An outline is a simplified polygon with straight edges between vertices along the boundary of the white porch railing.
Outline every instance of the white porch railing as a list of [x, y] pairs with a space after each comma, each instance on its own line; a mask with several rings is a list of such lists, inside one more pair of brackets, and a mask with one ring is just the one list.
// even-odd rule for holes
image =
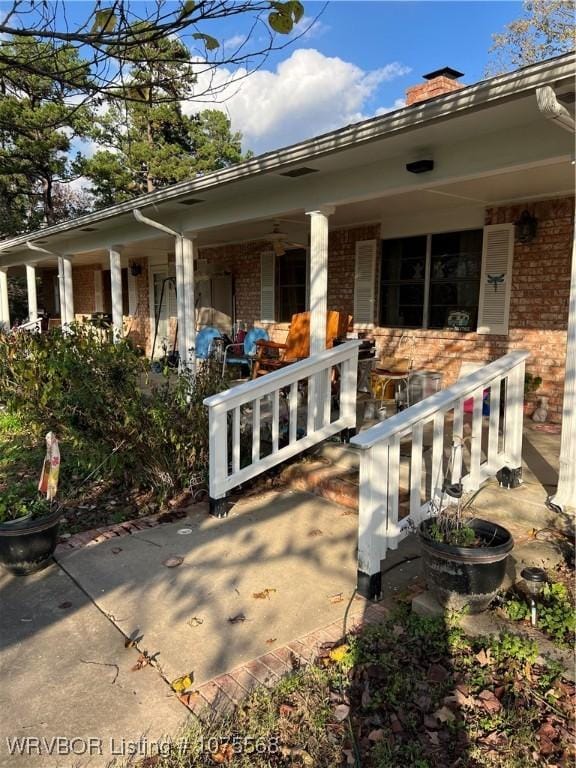
[[[358, 351], [361, 342], [350, 341], [208, 398], [203, 402], [209, 408], [209, 489], [212, 513], [218, 516], [226, 514], [222, 502], [226, 493], [233, 488], [341, 431], [356, 427], [356, 398]], [[332, 397], [333, 369], [339, 367], [339, 386]]]
[[[388, 549], [396, 549], [400, 540], [418, 525], [429, 511], [430, 499], [440, 500], [445, 474], [450, 483], [462, 483], [465, 490], [477, 490], [482, 482], [503, 467], [520, 468], [521, 463], [525, 359], [530, 355], [525, 351], [514, 351], [463, 378], [453, 385], [354, 437], [350, 443], [360, 449], [358, 576], [358, 591], [371, 598], [380, 594], [380, 567]], [[445, 435], [452, 415], [451, 435]], [[401, 461], [405, 454], [408, 466]]]
[[41, 332], [41, 325], [42, 321], [40, 318], [38, 319], [26, 322], [14, 327], [11, 332], [16, 333], [22, 331], [37, 333]]

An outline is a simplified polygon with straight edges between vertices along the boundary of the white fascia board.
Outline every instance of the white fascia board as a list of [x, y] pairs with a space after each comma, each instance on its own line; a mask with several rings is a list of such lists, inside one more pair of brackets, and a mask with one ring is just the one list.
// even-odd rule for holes
[[481, 82], [450, 94], [437, 97], [419, 105], [401, 109], [380, 117], [367, 120], [276, 151], [265, 154], [226, 169], [144, 195], [132, 200], [32, 233], [7, 240], [0, 244], [0, 251], [22, 244], [27, 240], [44, 239], [52, 235], [104, 221], [128, 212], [218, 187], [246, 178], [276, 171], [283, 167], [333, 153], [403, 131], [415, 129], [434, 120], [451, 118], [463, 112], [487, 107], [496, 102], [519, 97], [541, 85], [573, 78], [576, 60], [574, 53], [559, 57]]

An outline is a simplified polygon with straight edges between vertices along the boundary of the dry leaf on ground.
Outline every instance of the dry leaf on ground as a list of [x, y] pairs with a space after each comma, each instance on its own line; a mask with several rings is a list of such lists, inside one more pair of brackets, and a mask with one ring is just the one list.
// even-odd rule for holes
[[178, 566], [182, 564], [184, 560], [184, 558], [180, 556], [172, 556], [164, 560], [162, 564], [166, 567], [172, 568]]
[[262, 591], [253, 593], [253, 598], [258, 599], [270, 599], [270, 595], [278, 591], [274, 588], [267, 588]]

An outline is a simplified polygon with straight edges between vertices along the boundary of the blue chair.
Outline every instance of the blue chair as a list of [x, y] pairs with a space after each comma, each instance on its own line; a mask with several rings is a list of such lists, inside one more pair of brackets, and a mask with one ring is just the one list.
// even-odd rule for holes
[[226, 365], [246, 365], [251, 370], [257, 351], [256, 342], [260, 340], [269, 340], [269, 335], [265, 329], [253, 327], [247, 333], [243, 342], [230, 344], [225, 347], [223, 361], [222, 376], [224, 376]]
[[206, 326], [197, 332], [195, 343], [195, 358], [202, 360], [207, 360], [214, 355], [214, 341], [221, 338], [221, 333], [216, 327]]

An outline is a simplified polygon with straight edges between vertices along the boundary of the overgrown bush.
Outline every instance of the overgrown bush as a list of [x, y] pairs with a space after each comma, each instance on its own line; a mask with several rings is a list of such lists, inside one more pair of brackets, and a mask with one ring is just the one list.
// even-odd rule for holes
[[126, 485], [153, 489], [163, 499], [181, 491], [193, 478], [200, 482], [206, 479], [208, 460], [208, 416], [202, 400], [225, 386], [215, 370], [204, 368], [197, 375], [183, 374], [174, 384], [169, 381], [148, 393], [144, 392], [146, 361], [125, 341], [116, 342], [89, 325], [72, 324], [69, 330], [53, 329], [47, 334], [20, 333], [0, 336], [0, 403], [19, 415], [40, 439], [50, 429], [57, 434], [65, 450], [70, 447], [75, 457], [83, 457], [76, 467], [79, 473], [96, 466], [108, 457], [104, 471], [109, 476], [123, 479]]

